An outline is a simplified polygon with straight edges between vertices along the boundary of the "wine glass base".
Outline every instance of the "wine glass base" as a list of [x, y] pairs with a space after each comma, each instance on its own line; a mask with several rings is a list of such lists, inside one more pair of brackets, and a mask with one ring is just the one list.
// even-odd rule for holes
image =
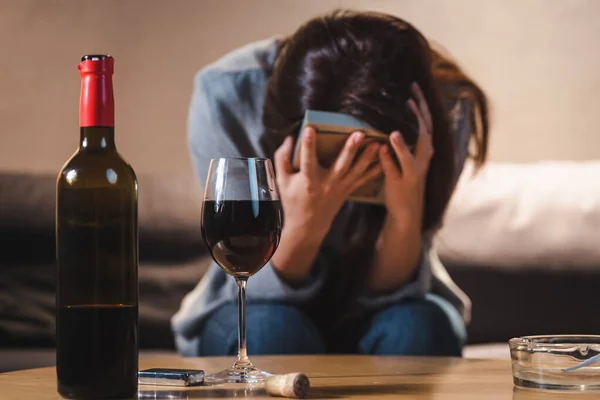
[[233, 383], [261, 383], [273, 374], [261, 370], [255, 367], [250, 363], [236, 363], [231, 367], [227, 369], [205, 377], [205, 383], [210, 384]]

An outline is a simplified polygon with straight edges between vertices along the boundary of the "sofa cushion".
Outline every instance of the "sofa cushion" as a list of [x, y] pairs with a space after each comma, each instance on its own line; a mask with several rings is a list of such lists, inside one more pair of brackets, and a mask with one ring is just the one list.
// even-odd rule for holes
[[[55, 266], [53, 262], [29, 264], [24, 263], [16, 264], [0, 263], [1, 272], [0, 277], [0, 348], [4, 347], [55, 346], [55, 295], [56, 287]], [[170, 319], [177, 310], [183, 297], [194, 288], [210, 263], [208, 257], [199, 257], [184, 263], [167, 263], [141, 262], [139, 268], [139, 343], [142, 348], [151, 348], [170, 349], [174, 348], [174, 341], [170, 326]]]
[[454, 280], [472, 300], [472, 318], [468, 329], [468, 342], [472, 344], [498, 342], [506, 342], [512, 337], [527, 335], [562, 334], [598, 334], [600, 330], [600, 318], [596, 318], [598, 311], [598, 289], [600, 285], [600, 264], [594, 269], [571, 268], [568, 264], [560, 268], [550, 269], [518, 267], [508, 268], [469, 265], [465, 266], [449, 264], [448, 269]]
[[461, 177], [448, 209], [443, 227], [435, 239], [441, 261], [454, 264], [512, 268], [596, 268], [600, 263], [600, 161], [577, 162], [573, 161], [547, 161], [534, 163], [510, 163], [490, 162], [473, 176], [473, 165], [468, 165]]
[[[139, 217], [140, 257], [156, 260], [187, 260], [207, 253], [200, 232], [201, 192], [191, 174], [164, 174], [162, 175], [142, 175], [138, 176], [139, 188]], [[29, 256], [41, 259], [48, 259], [46, 239], [55, 232], [56, 177], [54, 174], [32, 174], [13, 172], [0, 173], [0, 231], [5, 237], [14, 236], [10, 243], [19, 240], [19, 246], [15, 247], [0, 244], [4, 259], [9, 256], [21, 259], [23, 253], [21, 246], [26, 245], [25, 241], [34, 240], [34, 236], [39, 236], [40, 241], [36, 243], [35, 251]], [[44, 253], [40, 254], [37, 245], [44, 243]]]
[[[54, 208], [55, 204], [55, 176], [50, 174], [0, 173], [0, 347], [13, 346], [53, 346], [55, 338], [54, 330], [56, 277]], [[182, 298], [196, 285], [209, 263], [208, 254], [200, 234], [200, 220], [199, 193], [191, 176], [183, 175], [143, 176], [139, 177], [139, 212], [140, 250], [139, 282], [140, 298], [140, 346], [147, 348], [174, 348], [169, 319], [178, 308]]]

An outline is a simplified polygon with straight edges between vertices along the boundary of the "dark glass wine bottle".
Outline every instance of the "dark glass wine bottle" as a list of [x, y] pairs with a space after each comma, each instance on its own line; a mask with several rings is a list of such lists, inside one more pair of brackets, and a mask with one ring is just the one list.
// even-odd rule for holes
[[117, 152], [114, 139], [114, 106], [112, 82], [114, 59], [106, 55], [85, 55], [78, 66], [81, 77], [80, 118], [80, 147], [63, 167], [57, 178], [56, 236], [57, 244], [57, 319], [56, 323], [58, 392], [64, 397], [89, 399], [132, 398], [137, 395], [138, 349], [138, 242], [137, 213], [138, 193], [137, 180], [133, 169]]

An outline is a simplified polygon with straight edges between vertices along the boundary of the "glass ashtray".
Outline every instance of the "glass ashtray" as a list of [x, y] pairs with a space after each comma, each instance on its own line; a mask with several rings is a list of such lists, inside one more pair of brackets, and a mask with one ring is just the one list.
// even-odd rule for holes
[[513, 381], [517, 387], [558, 391], [576, 391], [580, 392], [593, 391], [600, 391], [600, 336], [594, 335], [556, 335], [552, 336], [527, 336], [510, 339], [509, 344], [512, 362]]

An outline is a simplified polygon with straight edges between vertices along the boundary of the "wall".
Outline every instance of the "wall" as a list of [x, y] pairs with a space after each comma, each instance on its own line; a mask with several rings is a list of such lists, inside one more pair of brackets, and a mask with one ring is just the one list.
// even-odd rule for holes
[[79, 78], [75, 68], [82, 54], [97, 52], [110, 52], [116, 59], [117, 144], [122, 152], [139, 172], [189, 171], [185, 132], [186, 117], [193, 75], [199, 68], [227, 51], [248, 41], [293, 31], [301, 22], [318, 13], [337, 7], [368, 8], [394, 13], [412, 22], [428, 36], [445, 46], [487, 91], [492, 101], [494, 118], [491, 158], [495, 160], [526, 161], [545, 159], [591, 159], [600, 157], [600, 136], [595, 132], [600, 123], [600, 55], [596, 41], [600, 34], [600, 0], [453, 0], [327, 0], [170, 0], [106, 0], [99, 2], [72, 0], [0, 0], [0, 47], [3, 52], [0, 70], [0, 170], [57, 171], [76, 147], [78, 139], [78, 114]]

